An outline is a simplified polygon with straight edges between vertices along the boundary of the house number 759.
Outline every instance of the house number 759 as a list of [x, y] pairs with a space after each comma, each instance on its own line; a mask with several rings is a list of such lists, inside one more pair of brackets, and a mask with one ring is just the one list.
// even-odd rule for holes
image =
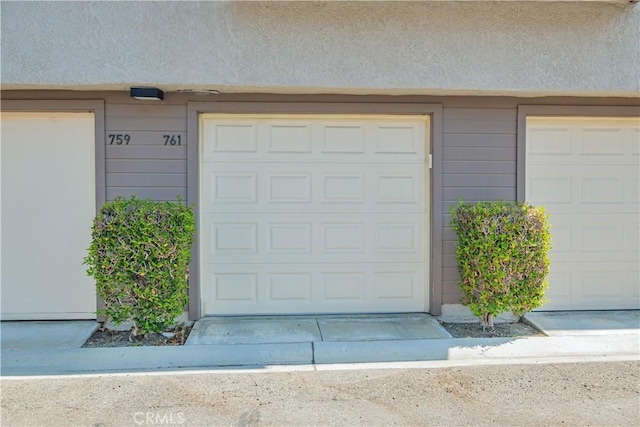
[[130, 141], [131, 138], [129, 134], [110, 134], [108, 135], [109, 141], [109, 145], [113, 145], [114, 143], [117, 145], [128, 145]]
[[181, 135], [163, 135], [164, 141], [164, 146], [169, 145], [174, 146], [178, 145], [179, 147], [181, 144]]

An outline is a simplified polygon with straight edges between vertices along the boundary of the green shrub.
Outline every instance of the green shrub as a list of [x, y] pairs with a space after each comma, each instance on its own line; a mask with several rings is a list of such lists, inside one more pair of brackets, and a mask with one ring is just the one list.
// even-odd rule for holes
[[195, 226], [194, 216], [191, 208], [180, 203], [140, 200], [133, 197], [129, 199], [118, 198], [114, 201], [105, 203], [99, 214], [94, 220], [92, 230], [92, 242], [85, 260], [88, 274], [95, 279], [98, 294], [104, 301], [106, 307], [97, 312], [111, 319], [117, 325], [129, 320], [133, 322], [132, 336], [162, 331], [173, 324], [188, 302], [188, 267]]
[[464, 302], [475, 315], [480, 317], [483, 327], [493, 327], [493, 317], [503, 312], [510, 311], [519, 316], [543, 304], [549, 270], [550, 233], [548, 220], [543, 208], [512, 202], [482, 202], [475, 204], [466, 204], [462, 202], [451, 208], [452, 226], [457, 235], [457, 244], [456, 253], [460, 278], [459, 284], [464, 295]]

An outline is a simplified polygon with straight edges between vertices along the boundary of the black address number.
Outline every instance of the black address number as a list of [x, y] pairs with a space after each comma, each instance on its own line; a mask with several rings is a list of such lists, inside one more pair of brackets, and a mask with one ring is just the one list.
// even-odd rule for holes
[[169, 135], [165, 134], [164, 136], [163, 134], [164, 144], [165, 146], [169, 145], [174, 146], [180, 146], [181, 144], [181, 135]]
[[109, 140], [109, 144], [112, 145], [115, 143], [117, 145], [129, 145], [131, 138], [129, 134], [109, 134], [108, 136]]

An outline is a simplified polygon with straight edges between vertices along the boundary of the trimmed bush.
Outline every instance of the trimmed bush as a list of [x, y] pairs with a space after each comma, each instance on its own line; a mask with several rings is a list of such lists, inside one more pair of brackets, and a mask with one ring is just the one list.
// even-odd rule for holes
[[132, 336], [161, 331], [174, 324], [188, 302], [188, 267], [195, 228], [195, 220], [191, 208], [180, 203], [140, 200], [133, 197], [129, 199], [120, 198], [104, 204], [99, 214], [94, 220], [92, 230], [92, 242], [85, 260], [88, 274], [95, 279], [97, 292], [106, 305], [98, 313], [110, 318], [116, 325], [131, 320], [133, 324]]
[[510, 311], [519, 316], [543, 305], [549, 270], [550, 229], [547, 217], [543, 208], [512, 202], [480, 202], [476, 204], [466, 204], [461, 202], [451, 208], [451, 224], [457, 235], [457, 244], [456, 253], [460, 278], [459, 284], [464, 296], [463, 303], [469, 307], [473, 314], [480, 317], [483, 327], [493, 327], [493, 318], [503, 312]]

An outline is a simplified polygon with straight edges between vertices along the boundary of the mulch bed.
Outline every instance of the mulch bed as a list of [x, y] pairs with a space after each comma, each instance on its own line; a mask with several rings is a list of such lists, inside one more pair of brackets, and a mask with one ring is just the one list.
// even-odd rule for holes
[[536, 329], [529, 325], [521, 322], [511, 323], [495, 323], [493, 329], [483, 330], [482, 326], [478, 323], [454, 323], [440, 322], [445, 329], [455, 338], [482, 338], [505, 337], [519, 337], [546, 336]]
[[84, 348], [145, 346], [178, 346], [184, 344], [191, 330], [191, 326], [184, 326], [168, 331], [172, 335], [168, 336], [157, 333], [151, 333], [144, 336], [136, 337], [131, 336], [131, 331], [118, 331], [106, 329], [103, 324], [83, 345]]

